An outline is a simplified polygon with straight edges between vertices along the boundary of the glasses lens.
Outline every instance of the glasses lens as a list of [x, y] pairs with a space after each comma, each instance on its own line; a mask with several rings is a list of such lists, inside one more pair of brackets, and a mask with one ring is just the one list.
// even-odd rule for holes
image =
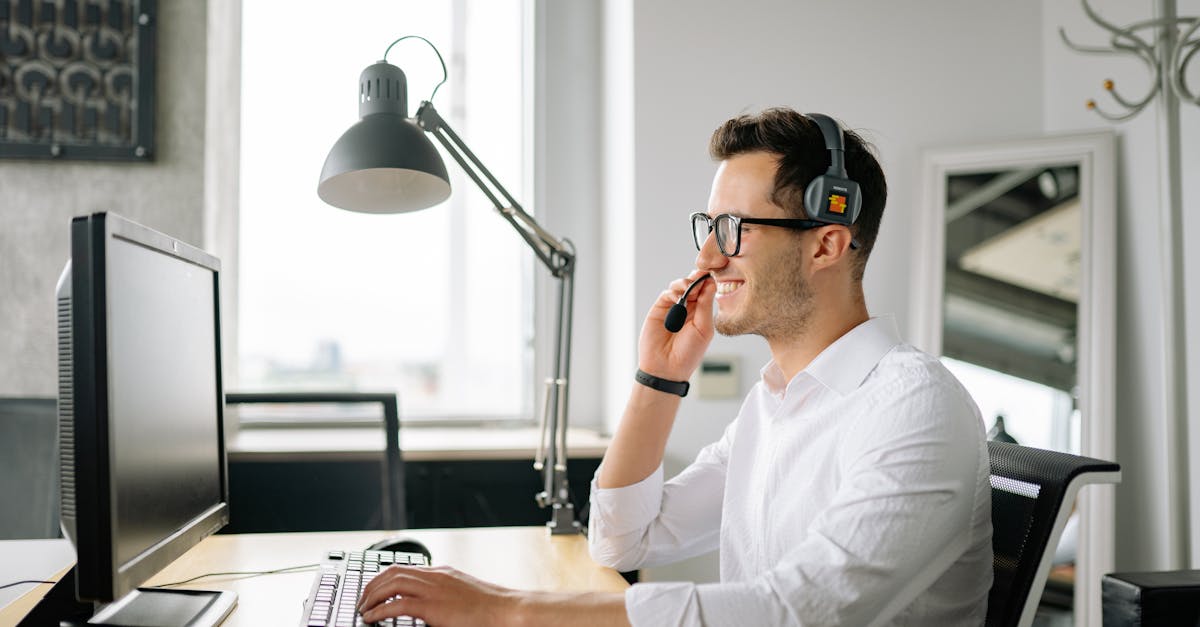
[[733, 216], [727, 214], [723, 214], [715, 220], [715, 228], [717, 236], [717, 240], [722, 253], [727, 256], [731, 256], [737, 252], [739, 240], [739, 232], [738, 225]]
[[692, 215], [692, 227], [694, 242], [698, 251], [701, 249], [711, 230], [711, 224], [707, 215], [702, 213], [697, 213]]

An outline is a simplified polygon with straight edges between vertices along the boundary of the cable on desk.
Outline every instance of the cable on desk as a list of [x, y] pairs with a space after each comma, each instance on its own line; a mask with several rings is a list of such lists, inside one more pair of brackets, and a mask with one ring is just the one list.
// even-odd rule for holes
[[320, 564], [315, 563], [303, 565], [288, 567], [267, 571], [243, 571], [221, 572], [209, 573], [196, 576], [185, 580], [152, 586], [154, 588], [166, 588], [186, 584], [203, 578], [219, 576], [243, 576], [247, 578], [266, 575], [289, 573], [290, 572], [300, 572], [305, 570], [317, 568]]
[[22, 580], [6, 584], [0, 585], [0, 589], [3, 589], [19, 585], [26, 584], [53, 584], [57, 583], [56, 581], [34, 580]]

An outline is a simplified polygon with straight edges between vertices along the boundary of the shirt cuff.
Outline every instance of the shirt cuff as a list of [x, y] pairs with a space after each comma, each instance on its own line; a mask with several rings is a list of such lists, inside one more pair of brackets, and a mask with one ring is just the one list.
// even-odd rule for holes
[[[779, 625], [795, 623], [797, 616], [789, 612], [777, 591], [773, 590], [765, 580], [743, 582], [698, 584], [687, 582], [639, 583], [626, 590], [625, 599], [627, 617], [633, 626], [676, 627], [699, 627], [706, 625]], [[827, 625], [842, 624], [832, 615], [815, 621], [800, 620], [805, 624]]]
[[698, 626], [702, 624], [698, 608], [699, 604], [695, 602], [696, 584], [685, 582], [666, 582], [662, 583], [642, 583], [636, 584], [627, 589], [625, 595], [626, 614], [633, 627], [664, 627], [694, 625]]
[[664, 477], [663, 467], [660, 463], [657, 469], [644, 479], [631, 485], [615, 488], [599, 488], [597, 482], [598, 470], [592, 480], [590, 516], [594, 529], [604, 535], [621, 535], [645, 528], [658, 516], [661, 505]]

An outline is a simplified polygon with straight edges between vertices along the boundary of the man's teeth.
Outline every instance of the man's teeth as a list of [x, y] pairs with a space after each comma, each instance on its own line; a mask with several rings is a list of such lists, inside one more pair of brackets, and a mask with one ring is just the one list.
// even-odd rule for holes
[[741, 282], [719, 282], [717, 286], [717, 294], [730, 294], [741, 286]]

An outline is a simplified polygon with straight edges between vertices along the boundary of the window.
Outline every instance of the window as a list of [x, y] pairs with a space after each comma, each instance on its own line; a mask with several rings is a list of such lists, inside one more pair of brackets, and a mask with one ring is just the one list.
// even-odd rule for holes
[[[418, 34], [435, 43], [446, 60], [449, 77], [434, 101], [445, 119], [514, 196], [527, 203], [523, 188], [526, 161], [523, 1], [519, 0], [458, 0], [442, 3], [387, 3], [345, 0], [322, 10], [289, 2], [256, 0], [243, 3], [243, 68], [239, 250], [239, 390], [397, 390], [404, 421], [513, 418], [532, 415], [534, 387], [532, 383], [532, 259], [523, 243], [452, 160], [444, 154], [454, 193], [445, 204], [420, 212], [387, 216], [354, 214], [325, 205], [316, 195], [317, 180], [328, 149], [357, 119], [357, 75], [401, 35]], [[416, 39], [396, 44], [387, 59], [407, 73], [410, 116], [442, 78], [434, 51]]]

